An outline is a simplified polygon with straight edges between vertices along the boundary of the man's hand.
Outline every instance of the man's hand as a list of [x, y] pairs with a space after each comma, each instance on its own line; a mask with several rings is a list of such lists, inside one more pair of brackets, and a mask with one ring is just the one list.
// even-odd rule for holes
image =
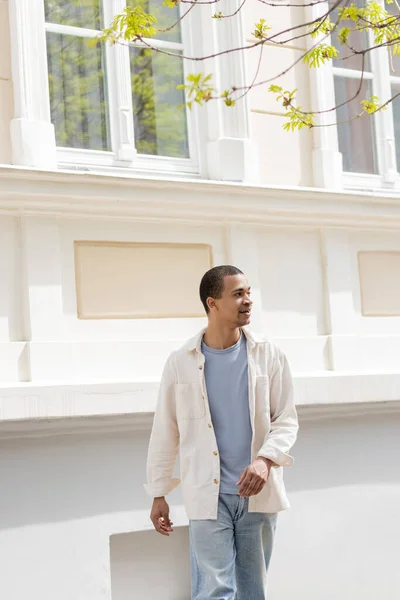
[[173, 524], [169, 518], [169, 506], [164, 497], [160, 497], [158, 498], [154, 498], [150, 518], [156, 531], [162, 535], [169, 536], [170, 532], [173, 532], [172, 526]]
[[240, 486], [239, 491], [239, 496], [244, 497], [248, 497], [256, 495], [262, 490], [268, 479], [270, 469], [272, 464], [272, 460], [262, 457], [258, 457], [243, 471], [237, 483]]

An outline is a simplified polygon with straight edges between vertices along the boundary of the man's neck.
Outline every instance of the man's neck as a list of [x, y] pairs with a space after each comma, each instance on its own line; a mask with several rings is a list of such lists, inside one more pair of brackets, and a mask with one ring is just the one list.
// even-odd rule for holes
[[241, 334], [241, 329], [237, 328], [231, 329], [232, 328], [220, 327], [209, 323], [209, 324], [204, 335], [204, 343], [209, 347], [213, 349], [221, 350], [226, 349], [234, 345], [239, 341]]

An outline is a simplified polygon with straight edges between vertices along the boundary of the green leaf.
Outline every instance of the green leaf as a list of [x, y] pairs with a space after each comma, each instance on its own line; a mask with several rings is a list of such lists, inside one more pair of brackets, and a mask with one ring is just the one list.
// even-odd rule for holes
[[322, 43], [317, 46], [308, 52], [306, 54], [303, 59], [303, 63], [308, 64], [312, 68], [319, 67], [327, 62], [331, 60], [339, 55], [339, 53], [335, 46], [329, 45], [325, 43]]
[[253, 36], [257, 39], [262, 40], [267, 38], [267, 33], [271, 28], [271, 27], [267, 25], [265, 19], [261, 18], [259, 22], [255, 24], [255, 28], [253, 32]]
[[199, 73], [191, 73], [186, 78], [186, 83], [178, 85], [176, 89], [185, 90], [188, 108], [191, 109], [193, 102], [202, 105], [212, 99], [215, 91], [212, 85], [209, 85], [213, 74], [206, 75]]
[[269, 88], [269, 91], [273, 93], [277, 93], [282, 92], [282, 87], [277, 85], [271, 84]]
[[338, 34], [338, 38], [341, 45], [343, 45], [347, 44], [348, 39], [350, 32], [351, 34], [351, 29], [347, 27], [345, 27], [340, 30]]
[[157, 30], [153, 25], [156, 23], [156, 19], [153, 15], [145, 13], [139, 5], [132, 7], [125, 7], [122, 13], [115, 16], [109, 28], [104, 29], [98, 38], [101, 41], [107, 41], [112, 44], [121, 41], [128, 41], [135, 42], [142, 38], [150, 38], [156, 36]]

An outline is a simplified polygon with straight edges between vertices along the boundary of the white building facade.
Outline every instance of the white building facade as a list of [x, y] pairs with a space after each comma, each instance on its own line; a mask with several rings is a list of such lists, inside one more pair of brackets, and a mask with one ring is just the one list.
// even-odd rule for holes
[[[280, 515], [269, 585], [271, 600], [377, 600], [399, 600], [398, 554], [400, 485], [400, 181], [398, 169], [400, 118], [397, 103], [373, 119], [286, 134], [280, 107], [261, 85], [230, 109], [215, 101], [189, 111], [176, 109], [181, 97], [174, 89], [185, 77], [180, 59], [151, 54], [146, 48], [88, 46], [87, 41], [125, 7], [125, 0], [0, 0], [0, 480], [3, 484], [0, 499], [0, 597], [5, 600], [190, 600], [187, 524], [179, 489], [170, 496], [175, 532], [167, 540], [153, 532], [149, 518], [150, 502], [143, 489], [146, 452], [161, 371], [168, 354], [206, 324], [196, 289], [202, 274], [213, 265], [233, 263], [247, 274], [254, 294], [253, 328], [273, 339], [287, 354], [293, 371], [301, 429], [294, 451], [295, 465], [285, 473], [292, 508]], [[274, 31], [315, 19], [321, 7], [279, 8], [248, 0], [238, 19], [212, 20], [215, 6], [196, 6], [178, 32], [161, 34], [156, 47], [193, 57], [251, 42], [254, 23], [264, 16]], [[314, 72], [300, 62], [280, 79], [289, 90], [299, 87], [299, 104], [318, 110], [328, 109], [350, 95], [359, 67], [329, 66]], [[243, 87], [253, 79], [259, 60], [259, 49], [235, 53], [184, 68], [214, 72], [217, 88]], [[267, 44], [261, 58], [258, 80], [266, 80], [287, 69], [307, 48], [302, 37], [281, 46]], [[384, 51], [371, 57], [365, 84], [383, 98], [400, 83]], [[337, 121], [331, 111], [320, 118], [327, 126]], [[234, 12], [240, 1], [225, 3], [225, 11]], [[149, 3], [157, 12], [162, 2]]]

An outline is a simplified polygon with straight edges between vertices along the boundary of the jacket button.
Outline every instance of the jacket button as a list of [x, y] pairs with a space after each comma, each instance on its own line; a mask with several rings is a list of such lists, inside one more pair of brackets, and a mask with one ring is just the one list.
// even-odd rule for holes
[[214, 479], [214, 484], [218, 484], [219, 483], [217, 479]]
[[203, 365], [199, 365], [199, 369], [202, 370], [203, 369]]
[[208, 427], [211, 428], [212, 428], [212, 426], [209, 422]]
[[217, 451], [213, 451], [213, 455], [216, 456], [218, 455], [218, 452]]

